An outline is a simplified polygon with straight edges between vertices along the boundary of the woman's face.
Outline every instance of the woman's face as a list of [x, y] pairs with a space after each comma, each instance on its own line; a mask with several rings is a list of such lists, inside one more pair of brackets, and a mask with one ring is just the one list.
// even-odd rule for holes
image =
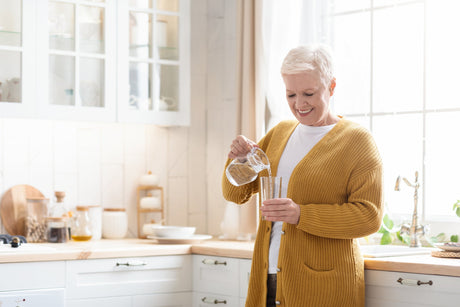
[[338, 117], [332, 114], [329, 109], [329, 101], [335, 86], [335, 79], [332, 80], [327, 88], [326, 87], [321, 80], [318, 73], [312, 71], [295, 74], [285, 74], [283, 77], [286, 89], [286, 95], [291, 111], [300, 123], [309, 126], [322, 126], [334, 124], [338, 121]]

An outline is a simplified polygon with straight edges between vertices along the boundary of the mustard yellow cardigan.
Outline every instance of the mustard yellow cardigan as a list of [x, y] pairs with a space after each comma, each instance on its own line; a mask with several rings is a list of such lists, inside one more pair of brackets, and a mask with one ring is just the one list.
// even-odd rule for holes
[[[382, 162], [373, 138], [367, 130], [343, 117], [330, 132], [323, 137], [299, 163], [292, 172], [286, 196], [300, 205], [300, 217], [298, 225], [283, 223], [278, 265], [276, 298], [280, 305], [289, 307], [364, 306], [364, 264], [356, 239], [377, 232], [381, 223], [383, 210], [382, 171]], [[260, 220], [254, 250], [246, 307], [266, 306], [268, 259], [268, 253], [272, 223]], [[297, 121], [284, 121], [272, 129], [259, 143], [260, 148], [264, 150], [270, 159], [272, 176], [276, 175], [279, 161], [288, 139], [298, 123]], [[259, 180], [240, 187], [233, 186], [223, 174], [223, 195], [227, 200], [240, 204], [244, 203], [255, 193], [259, 191]], [[259, 175], [268, 176], [268, 172], [264, 171]]]

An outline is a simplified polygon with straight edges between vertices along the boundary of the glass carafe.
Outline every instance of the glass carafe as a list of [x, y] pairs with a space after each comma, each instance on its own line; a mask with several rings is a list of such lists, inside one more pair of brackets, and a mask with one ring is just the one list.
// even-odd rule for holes
[[264, 152], [264, 151], [257, 147], [253, 147], [251, 151], [244, 157], [239, 157], [233, 160], [228, 166], [226, 170], [226, 175], [228, 179], [232, 184], [236, 186], [240, 186], [254, 181], [262, 170], [267, 169], [269, 173], [269, 176], [271, 176], [270, 165], [268, 158]]

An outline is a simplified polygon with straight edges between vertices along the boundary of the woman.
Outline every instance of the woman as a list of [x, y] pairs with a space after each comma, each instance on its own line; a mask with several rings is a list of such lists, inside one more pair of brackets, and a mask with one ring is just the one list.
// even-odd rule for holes
[[[325, 46], [301, 46], [291, 50], [283, 61], [281, 72], [285, 84], [287, 101], [296, 120], [282, 122], [268, 132], [257, 144], [243, 136], [236, 137], [232, 142], [227, 164], [234, 158], [245, 156], [253, 146], [259, 146], [269, 157], [272, 175], [282, 177], [283, 183], [290, 183], [282, 188], [282, 198], [267, 200], [260, 206], [261, 214], [265, 219], [260, 221], [255, 244], [246, 306], [273, 306], [278, 305], [291, 307], [322, 306], [364, 306], [364, 264], [356, 238], [370, 235], [379, 229], [382, 218], [382, 163], [375, 143], [369, 132], [359, 125], [332, 113], [329, 106], [336, 84], [330, 54]], [[260, 189], [258, 180], [240, 187], [233, 186], [223, 174], [223, 195], [228, 200], [240, 204], [245, 202]]]

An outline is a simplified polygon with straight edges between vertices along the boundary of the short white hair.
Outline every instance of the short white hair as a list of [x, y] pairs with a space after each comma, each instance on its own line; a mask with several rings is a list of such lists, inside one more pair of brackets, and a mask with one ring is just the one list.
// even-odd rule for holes
[[294, 48], [289, 51], [284, 60], [281, 67], [281, 74], [284, 75], [295, 74], [314, 71], [318, 73], [320, 78], [326, 86], [328, 85], [334, 77], [334, 73], [332, 53], [327, 45], [316, 44], [314, 45], [305, 45]]

